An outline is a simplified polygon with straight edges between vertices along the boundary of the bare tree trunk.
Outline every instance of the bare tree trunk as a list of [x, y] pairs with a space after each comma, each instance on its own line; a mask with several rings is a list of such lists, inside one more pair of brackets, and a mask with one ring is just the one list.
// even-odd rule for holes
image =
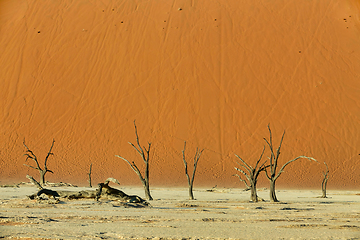
[[153, 199], [150, 192], [150, 188], [148, 182], [147, 183], [145, 187], [145, 195], [146, 199], [150, 200], [154, 200]]
[[324, 179], [323, 177], [322, 186], [322, 194], [321, 198], [327, 198], [326, 191], [327, 183], [329, 176], [329, 170], [327, 165], [325, 161], [324, 163], [326, 166], [326, 170], [327, 171], [323, 172]]
[[39, 170], [40, 174], [40, 184], [43, 186], [45, 186], [45, 176], [46, 172], [43, 170]]
[[256, 184], [255, 185], [251, 185], [250, 189], [251, 191], [251, 198], [250, 198], [252, 202], [258, 202], [259, 200], [257, 195]]
[[189, 198], [190, 200], [194, 200], [195, 199], [193, 193], [193, 186], [191, 186], [193, 185], [189, 186]]
[[[150, 192], [149, 175], [149, 161], [147, 157], [147, 160], [145, 162], [145, 177], [144, 181], [145, 185], [145, 193], [146, 199], [150, 200], [154, 200], [153, 199]], [[150, 143], [149, 145], [149, 151], [150, 149]]]
[[189, 198], [190, 200], [194, 200], [195, 199], [193, 193], [193, 186], [195, 174], [197, 166], [197, 164], [204, 149], [203, 148], [200, 152], [198, 148], [197, 147], [196, 152], [194, 158], [194, 164], [192, 177], [190, 179], [188, 172], [187, 164], [185, 156], [186, 142], [185, 140], [184, 144], [184, 148], [182, 152], [183, 154], [183, 160], [185, 168], [185, 174], [187, 178], [189, 189]]
[[276, 196], [275, 188], [275, 184], [276, 180], [272, 181], [270, 181], [270, 201], [273, 202], [279, 202]]
[[92, 164], [91, 162], [88, 175], [89, 177], [88, 181], [89, 183], [89, 187], [92, 188], [91, 175], [92, 168]]
[[322, 194], [321, 198], [327, 198], [326, 192], [327, 180], [329, 179], [324, 179], [322, 183]]

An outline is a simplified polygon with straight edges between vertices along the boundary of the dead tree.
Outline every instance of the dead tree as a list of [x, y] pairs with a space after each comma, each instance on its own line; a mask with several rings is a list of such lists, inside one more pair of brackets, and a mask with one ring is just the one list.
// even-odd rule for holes
[[118, 155], [114, 155], [120, 158], [127, 162], [132, 169], [139, 177], [143, 185], [145, 191], [145, 195], [148, 200], [153, 200], [153, 199], [150, 193], [149, 182], [149, 162], [151, 143], [148, 143], [148, 147], [146, 150], [146, 147], [141, 147], [138, 136], [137, 129], [135, 121], [134, 120], [135, 133], [136, 135], [137, 147], [133, 144], [130, 142], [128, 143], [132, 146], [133, 146], [140, 155], [145, 165], [145, 169], [144, 178], [142, 175], [139, 169], [133, 160], [132, 164], [126, 159]]
[[269, 147], [270, 147], [270, 152], [271, 154], [269, 158], [270, 162], [269, 166], [270, 170], [269, 174], [266, 168], [265, 172], [267, 174], [266, 175], [270, 182], [270, 201], [273, 202], [278, 202], [275, 191], [275, 185], [276, 181], [280, 175], [284, 172], [284, 168], [289, 164], [299, 159], [303, 158], [317, 162], [315, 158], [304, 156], [299, 156], [291, 160], [290, 160], [283, 165], [277, 173], [279, 155], [280, 157], [280, 152], [285, 133], [285, 130], [280, 141], [279, 147], [276, 150], [276, 154], [273, 147], [271, 130], [269, 124], [268, 127], [270, 135], [269, 142], [265, 137], [264, 139]]
[[253, 202], [257, 202], [260, 200], [264, 200], [257, 196], [257, 192], [256, 187], [258, 179], [259, 174], [263, 171], [265, 171], [268, 166], [265, 165], [266, 161], [260, 165], [259, 164], [263, 156], [265, 149], [265, 145], [264, 147], [259, 159], [258, 159], [254, 168], [245, 162], [242, 158], [235, 154], [235, 155], [242, 163], [242, 164], [237, 162], [240, 166], [246, 169], [246, 172], [243, 170], [235, 167], [236, 170], [243, 174], [247, 178], [248, 182], [240, 177], [241, 176], [237, 175], [239, 177], [240, 181], [244, 182], [247, 187], [251, 190], [251, 195], [250, 200]]
[[51, 152], [54, 145], [55, 140], [53, 140], [52, 144], [48, 153], [45, 159], [44, 163], [44, 167], [43, 170], [40, 166], [36, 156], [35, 155], [25, 144], [25, 140], [24, 139], [23, 145], [25, 146], [27, 150], [25, 154], [23, 155], [27, 156], [27, 157], [25, 161], [30, 158], [31, 159], [35, 161], [36, 165], [36, 167], [25, 164], [24, 165], [38, 170], [40, 174], [40, 183], [43, 187], [45, 184], [45, 174], [48, 172], [54, 173], [50, 170], [47, 168], [47, 163], [49, 156], [53, 155], [55, 155]]
[[190, 179], [188, 172], [187, 164], [185, 156], [186, 142], [185, 140], [184, 144], [184, 148], [182, 152], [183, 156], [183, 160], [185, 168], [185, 174], [187, 178], [189, 189], [189, 198], [190, 200], [194, 200], [193, 191], [193, 186], [195, 174], [197, 166], [197, 164], [204, 149], [200, 150], [197, 147], [193, 162], [194, 165], [193, 170], [192, 176]]
[[324, 176], [322, 183], [322, 194], [321, 198], [327, 198], [326, 192], [327, 182], [329, 178], [329, 170], [327, 165], [325, 161], [324, 163], [326, 167], [326, 171], [325, 172], [321, 172], [323, 173], [323, 178]]
[[92, 164], [91, 162], [88, 175], [89, 179], [88, 178], [89, 186], [91, 189], [92, 187], [91, 178]]

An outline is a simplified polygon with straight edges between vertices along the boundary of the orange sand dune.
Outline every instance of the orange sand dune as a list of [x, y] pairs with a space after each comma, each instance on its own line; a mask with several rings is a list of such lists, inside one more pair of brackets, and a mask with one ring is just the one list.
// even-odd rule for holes
[[[135, 118], [142, 146], [152, 141], [150, 180], [152, 185], [186, 186], [182, 157], [183, 142], [187, 141], [187, 156], [190, 163], [197, 147], [205, 149], [199, 163], [195, 186], [243, 187], [235, 176], [236, 153], [252, 164], [257, 160], [269, 135], [267, 125], [272, 127], [274, 145], [278, 146], [282, 133], [286, 130], [282, 151], [281, 164], [300, 155], [313, 156], [320, 164], [302, 160], [289, 165], [278, 181], [278, 187], [320, 188], [325, 160], [330, 168], [329, 188], [358, 188], [360, 181], [360, 13], [360, 2], [356, 0], [329, 0], [315, 1], [279, 0], [169, 1], [165, 0], [75, 1], [64, 0], [52, 1], [1, 0], [0, 5], [0, 126], [0, 183], [24, 180], [26, 173], [38, 178], [38, 172], [22, 164], [35, 164], [29, 160], [25, 161], [23, 141], [33, 150], [42, 164], [54, 137], [56, 142], [47, 166], [55, 172], [46, 174], [48, 181], [63, 181], [86, 185], [89, 164], [93, 163], [93, 182], [99, 182], [110, 176], [117, 178], [123, 185], [140, 184], [139, 179], [126, 163], [114, 155], [120, 155], [142, 166], [142, 161], [128, 142], [136, 143], [133, 122]], [[267, 179], [262, 175], [260, 185], [267, 186]]]

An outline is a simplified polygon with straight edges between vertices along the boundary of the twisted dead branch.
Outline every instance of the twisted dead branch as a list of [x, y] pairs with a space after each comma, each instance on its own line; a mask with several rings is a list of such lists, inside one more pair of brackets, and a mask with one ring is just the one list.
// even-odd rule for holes
[[127, 162], [131, 168], [138, 176], [143, 186], [145, 191], [145, 195], [148, 200], [153, 200], [153, 199], [150, 192], [149, 181], [149, 163], [150, 153], [151, 143], [148, 143], [148, 147], [146, 150], [146, 147], [141, 147], [139, 140], [139, 137], [137, 131], [137, 127], [134, 119], [135, 134], [136, 136], [137, 148], [133, 143], [129, 142], [129, 143], [139, 154], [141, 157], [145, 165], [145, 170], [144, 175], [143, 177], [141, 173], [134, 161], [131, 163], [125, 158], [121, 156], [117, 155], [115, 155], [115, 156], [120, 158]]
[[253, 167], [246, 163], [242, 158], [235, 154], [235, 155], [242, 163], [237, 162], [240, 166], [244, 168], [246, 171], [243, 170], [235, 167], [235, 169], [244, 175], [248, 181], [248, 182], [240, 177], [238, 174], [235, 175], [239, 177], [240, 181], [244, 182], [247, 187], [251, 190], [251, 195], [250, 200], [253, 202], [263, 201], [263, 199], [259, 198], [257, 195], [257, 191], [256, 187], [259, 175], [261, 172], [267, 170], [265, 169], [271, 165], [265, 165], [267, 161], [263, 162], [260, 166], [259, 164], [263, 156], [265, 149], [265, 145], [259, 159], [257, 161], [255, 167]]
[[187, 164], [185, 156], [186, 142], [185, 140], [184, 144], [184, 148], [182, 152], [183, 156], [183, 160], [185, 168], [185, 174], [187, 178], [189, 189], [189, 198], [190, 200], [194, 200], [193, 191], [193, 186], [195, 174], [198, 162], [204, 149], [200, 150], [197, 147], [196, 150], [193, 162], [193, 171], [191, 179], [190, 177], [189, 177]]
[[311, 157], [303, 156], [299, 156], [291, 160], [290, 160], [283, 165], [277, 173], [279, 155], [280, 157], [280, 152], [285, 133], [285, 130], [283, 133], [279, 146], [276, 150], [276, 153], [275, 153], [272, 141], [272, 133], [269, 125], [268, 124], [268, 128], [270, 135], [270, 137], [268, 141], [265, 137], [264, 139], [268, 146], [269, 146], [271, 155], [270, 155], [269, 159], [270, 163], [269, 166], [270, 172], [268, 173], [267, 169], [265, 169], [266, 177], [269, 179], [270, 183], [270, 201], [273, 202], [278, 202], [275, 191], [275, 185], [276, 181], [280, 175], [284, 172], [284, 168], [289, 164], [295, 161], [303, 158], [308, 159], [308, 160], [317, 162], [317, 160]]
[[45, 184], [45, 175], [48, 171], [49, 172], [53, 173], [54, 172], [47, 168], [47, 163], [49, 156], [53, 155], [55, 155], [51, 152], [54, 145], [55, 140], [52, 141], [52, 144], [48, 153], [45, 159], [44, 164], [44, 168], [41, 168], [39, 164], [38, 160], [36, 156], [33, 152], [33, 151], [28, 148], [25, 143], [25, 139], [23, 143], [23, 144], [27, 150], [25, 154], [23, 155], [27, 156], [26, 160], [25, 161], [28, 159], [32, 159], [36, 163], [36, 167], [30, 165], [24, 164], [25, 166], [36, 169], [39, 171], [40, 175], [40, 183], [43, 187]]

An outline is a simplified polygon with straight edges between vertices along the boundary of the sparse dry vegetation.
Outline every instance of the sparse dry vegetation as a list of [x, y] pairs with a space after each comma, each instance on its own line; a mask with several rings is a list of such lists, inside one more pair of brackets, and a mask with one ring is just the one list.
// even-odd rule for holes
[[140, 179], [145, 191], [145, 195], [148, 200], [153, 200], [153, 199], [150, 192], [149, 177], [149, 167], [150, 153], [151, 143], [148, 143], [148, 147], [146, 150], [146, 147], [141, 147], [138, 134], [137, 131], [137, 127], [135, 121], [134, 122], [135, 131], [137, 146], [130, 142], [129, 143], [140, 155], [144, 163], [145, 167], [144, 176], [142, 176], [141, 172], [133, 160], [131, 164], [126, 158], [125, 158], [119, 155], [115, 155], [115, 156], [120, 158], [127, 162], [132, 169], [138, 176]]
[[265, 146], [259, 158], [256, 163], [255, 167], [253, 167], [245, 162], [242, 158], [235, 154], [235, 156], [243, 163], [240, 163], [236, 162], [247, 171], [245, 171], [239, 168], [235, 167], [235, 169], [241, 173], [246, 177], [247, 181], [243, 179], [238, 175], [237, 176], [239, 177], [240, 181], [244, 182], [247, 187], [251, 190], [251, 193], [250, 200], [254, 202], [258, 202], [259, 200], [263, 200], [258, 197], [256, 187], [259, 175], [262, 171], [265, 171], [268, 166], [266, 166], [266, 161], [260, 164], [262, 158], [265, 150]]
[[54, 173], [47, 167], [47, 163], [49, 156], [53, 155], [53, 153], [51, 152], [55, 142], [55, 140], [52, 141], [52, 144], [48, 153], [45, 159], [43, 168], [41, 168], [37, 158], [33, 151], [28, 148], [25, 143], [25, 139], [23, 143], [23, 144], [27, 150], [26, 151], [25, 156], [27, 157], [26, 160], [28, 159], [32, 159], [36, 163], [36, 167], [30, 165], [24, 164], [24, 165], [38, 170], [40, 174], [40, 183], [43, 187], [45, 184], [45, 174], [48, 172]]
[[325, 161], [324, 163], [326, 167], [326, 169], [323, 173], [322, 171], [323, 175], [323, 177], [324, 177], [322, 181], [322, 194], [321, 198], [327, 198], [326, 191], [327, 186], [327, 182], [329, 178], [329, 170], [327, 165]]
[[185, 155], [186, 143], [185, 141], [184, 143], [184, 148], [182, 152], [183, 156], [183, 160], [185, 168], [185, 174], [187, 178], [189, 189], [189, 196], [190, 200], [194, 200], [193, 191], [193, 186], [196, 170], [198, 162], [204, 149], [200, 150], [197, 147], [196, 150], [195, 155], [193, 161], [193, 171], [192, 176], [190, 179], [188, 172], [188, 168]]
[[280, 141], [279, 146], [276, 150], [276, 153], [273, 146], [272, 138], [272, 134], [269, 124], [268, 127], [269, 133], [270, 135], [269, 139], [268, 141], [265, 137], [264, 139], [268, 146], [269, 146], [271, 155], [270, 154], [269, 161], [269, 173], [267, 169], [265, 169], [265, 171], [266, 175], [270, 182], [270, 201], [273, 202], [278, 202], [276, 195], [275, 189], [276, 181], [279, 177], [284, 171], [284, 168], [289, 164], [295, 161], [303, 158], [308, 160], [317, 162], [315, 158], [304, 156], [299, 156], [287, 162], [281, 167], [279, 171], [277, 171], [278, 166], [278, 162], [280, 155], [283, 139], [284, 139], [285, 131], [284, 131]]

